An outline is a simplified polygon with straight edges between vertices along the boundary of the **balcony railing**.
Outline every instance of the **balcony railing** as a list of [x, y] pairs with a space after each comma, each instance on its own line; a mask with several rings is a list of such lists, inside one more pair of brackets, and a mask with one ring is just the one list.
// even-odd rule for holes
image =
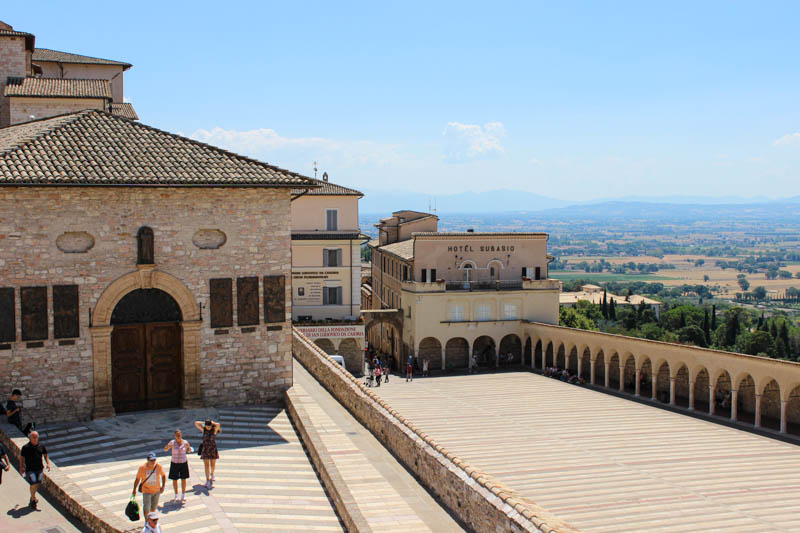
[[403, 281], [402, 286], [403, 290], [414, 293], [453, 292], [494, 291], [535, 290], [559, 290], [561, 281], [554, 279], [533, 280], [525, 279], [519, 280], [490, 280], [468, 281], [463, 280], [453, 281], [440, 280], [432, 282]]
[[484, 280], [480, 281], [446, 281], [446, 291], [482, 291], [495, 290], [499, 291], [504, 290], [521, 290], [523, 287], [523, 280]]

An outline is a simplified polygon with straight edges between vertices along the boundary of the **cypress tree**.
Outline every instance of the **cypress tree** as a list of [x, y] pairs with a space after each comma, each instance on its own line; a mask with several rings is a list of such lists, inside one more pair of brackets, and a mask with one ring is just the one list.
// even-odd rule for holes
[[764, 314], [762, 311], [762, 313], [758, 320], [756, 328], [758, 330], [763, 330], [764, 320]]
[[711, 323], [711, 330], [714, 331], [718, 328], [717, 327], [716, 306], [712, 304]]
[[787, 324], [785, 320], [781, 323], [780, 332], [780, 337], [783, 341], [788, 351], [789, 344], [789, 340]]
[[683, 312], [681, 312], [680, 317], [679, 327], [682, 328], [683, 328], [686, 326], [686, 322], [685, 315]]
[[707, 345], [710, 345], [711, 343], [710, 327], [709, 320], [708, 309], [704, 309], [704, 314], [703, 329]]
[[601, 307], [602, 314], [605, 319], [608, 319], [609, 317], [608, 305], [607, 300], [607, 293], [605, 289], [604, 290], [602, 304], [602, 309]]
[[778, 336], [778, 332], [776, 324], [774, 319], [770, 321], [770, 334], [775, 340]]
[[609, 311], [609, 318], [612, 320], [616, 321], [616, 306], [615, 301], [612, 297], [610, 304]]

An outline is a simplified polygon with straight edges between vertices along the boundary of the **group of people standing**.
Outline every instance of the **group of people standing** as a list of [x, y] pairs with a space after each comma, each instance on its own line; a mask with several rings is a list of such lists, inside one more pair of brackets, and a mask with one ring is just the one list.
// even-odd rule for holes
[[[165, 490], [167, 478], [171, 479], [175, 496], [173, 501], [177, 504], [182, 504], [186, 502], [186, 483], [189, 476], [188, 455], [194, 451], [189, 442], [184, 439], [181, 432], [178, 428], [174, 434], [174, 438], [164, 447], [164, 451], [172, 453], [168, 476], [165, 472], [157, 460], [156, 452], [148, 452], [145, 464], [139, 467], [133, 486], [132, 497], [135, 497], [137, 490], [142, 494], [142, 514], [149, 522], [154, 519], [157, 523], [158, 519], [157, 508], [160, 496]], [[195, 421], [194, 425], [202, 434], [202, 442], [197, 454], [203, 459], [206, 479], [205, 488], [211, 489], [215, 481], [215, 470], [216, 462], [219, 457], [216, 441], [216, 437], [221, 431], [221, 424], [210, 419], [205, 421]], [[179, 496], [178, 485], [180, 480], [181, 491]]]
[[390, 373], [390, 369], [389, 365], [381, 361], [377, 355], [373, 355], [369, 354], [366, 359], [366, 366], [365, 370], [366, 380], [366, 386], [371, 387], [374, 381], [379, 388], [382, 378], [386, 384], [389, 382]]

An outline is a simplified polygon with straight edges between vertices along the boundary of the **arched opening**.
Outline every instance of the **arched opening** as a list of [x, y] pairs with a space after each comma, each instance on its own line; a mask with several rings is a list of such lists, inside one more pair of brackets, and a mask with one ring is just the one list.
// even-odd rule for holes
[[706, 368], [701, 368], [697, 373], [694, 379], [693, 389], [694, 399], [694, 406], [695, 410], [708, 413], [709, 411], [709, 399], [710, 385], [709, 374]]
[[584, 349], [584, 350], [581, 356], [581, 376], [587, 383], [591, 381], [591, 353], [588, 347]]
[[534, 351], [534, 367], [539, 370], [543, 369], [542, 352], [542, 340], [537, 340]]
[[422, 369], [423, 362], [428, 360], [428, 370], [441, 370], [442, 365], [441, 360], [441, 356], [442, 352], [441, 347], [441, 342], [437, 339], [432, 337], [428, 337], [420, 341], [418, 357], [420, 362], [419, 364]]
[[687, 366], [682, 363], [675, 376], [675, 401], [677, 406], [688, 408], [689, 404], [689, 375]]
[[502, 361], [507, 365], [519, 365], [521, 361], [521, 340], [516, 334], [509, 334], [502, 338], [500, 344], [499, 353], [503, 356]]
[[653, 372], [651, 361], [646, 356], [642, 362], [638, 377], [640, 381], [640, 396], [647, 398], [651, 397], [653, 392], [652, 388]]
[[572, 374], [577, 375], [578, 371], [578, 355], [576, 347], [572, 347], [570, 351], [567, 363], [567, 370]]
[[448, 370], [455, 369], [463, 369], [468, 367], [469, 355], [469, 345], [467, 340], [463, 338], [453, 338], [448, 340], [445, 346], [445, 365]]
[[326, 338], [322, 338], [314, 340], [314, 344], [315, 344], [326, 353], [330, 355], [337, 354], [335, 346], [331, 340]]
[[496, 349], [494, 340], [488, 336], [480, 336], [474, 341], [473, 348], [473, 353], [479, 367], [495, 367], [496, 363]]
[[[595, 362], [595, 384], [599, 386], [605, 386], [606, 373], [604, 352], [602, 350], [596, 355]], [[618, 358], [616, 358], [616, 364], [613, 356], [610, 362], [608, 378], [613, 382], [609, 385], [613, 386], [615, 381], [617, 389], [619, 385], [619, 365]], [[616, 379], [614, 379], [614, 373], [611, 367], [612, 365], [616, 365]]]
[[634, 395], [636, 388], [636, 381], [637, 377], [636, 372], [634, 355], [629, 355], [625, 362], [623, 374], [623, 390]]
[[744, 423], [750, 424], [754, 424], [755, 420], [755, 396], [756, 392], [755, 383], [752, 377], [749, 374], [740, 380], [738, 387], [737, 398], [737, 420]]
[[556, 361], [556, 367], [562, 370], [566, 368], [565, 352], [565, 348], [563, 343], [558, 346]]
[[778, 431], [780, 428], [780, 388], [777, 382], [773, 379], [767, 383], [762, 393], [761, 404], [761, 426]]
[[670, 369], [668, 364], [666, 361], [661, 364], [657, 373], [656, 374], [656, 399], [663, 403], [669, 403], [670, 399]]
[[345, 363], [345, 367], [351, 374], [358, 375], [362, 374], [364, 370], [364, 355], [357, 341], [352, 338], [345, 338], [339, 343], [338, 352], [344, 359]]
[[525, 340], [524, 351], [523, 366], [530, 367], [532, 363], [532, 345], [531, 338], [529, 337]]
[[180, 406], [183, 392], [182, 332], [180, 326], [182, 315], [179, 305], [168, 293], [159, 289], [149, 288], [133, 290], [121, 298], [112, 311], [110, 323], [113, 327], [111, 334], [111, 361], [112, 405], [117, 413], [140, 410], [172, 408]]
[[800, 435], [800, 384], [799, 386], [794, 387], [789, 394], [786, 407], [787, 432], [796, 435]]
[[554, 365], [553, 342], [548, 342], [545, 355], [545, 367], [553, 367]]
[[731, 414], [731, 377], [727, 371], [722, 371], [721, 375], [718, 377], [714, 391], [715, 414], [720, 416], [729, 418]]

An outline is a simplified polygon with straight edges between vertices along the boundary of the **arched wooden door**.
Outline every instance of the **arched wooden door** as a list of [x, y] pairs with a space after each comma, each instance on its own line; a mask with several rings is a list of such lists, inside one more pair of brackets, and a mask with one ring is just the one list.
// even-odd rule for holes
[[116, 412], [180, 407], [183, 387], [180, 311], [174, 300], [166, 293], [157, 289], [139, 289], [128, 294], [118, 303], [112, 315], [111, 355], [112, 369], [112, 403]]

